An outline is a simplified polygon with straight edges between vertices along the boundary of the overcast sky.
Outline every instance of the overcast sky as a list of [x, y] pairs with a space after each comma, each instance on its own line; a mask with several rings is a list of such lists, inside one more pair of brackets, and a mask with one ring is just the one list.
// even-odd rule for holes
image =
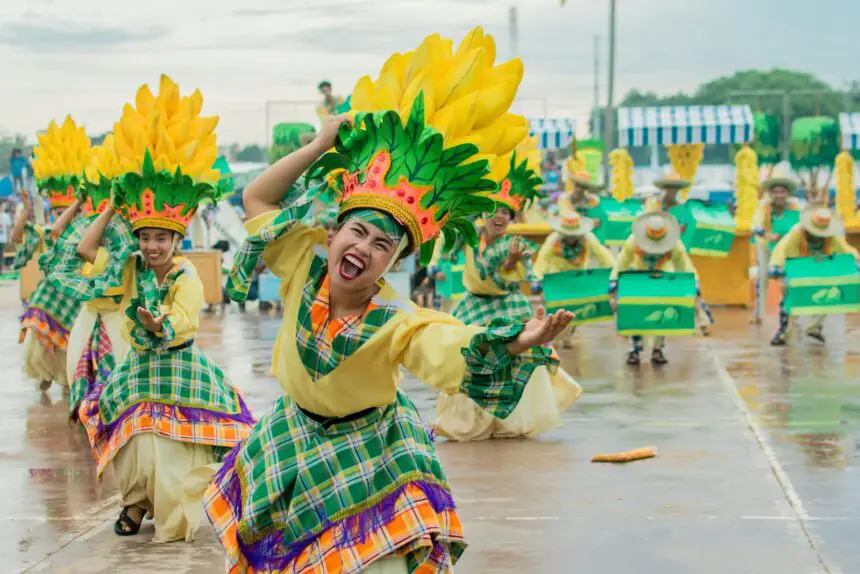
[[[496, 36], [500, 60], [513, 54], [508, 22], [510, 6], [518, 6], [518, 52], [527, 68], [517, 110], [528, 115], [570, 116], [585, 124], [593, 99], [594, 35], [602, 35], [601, 55], [605, 62], [608, 0], [570, 0], [563, 9], [557, 0], [113, 0], [2, 0], [0, 12], [0, 130], [30, 135], [69, 111], [94, 134], [108, 129], [141, 82], [156, 82], [161, 71], [169, 74], [185, 89], [201, 88], [205, 99], [204, 112], [220, 114], [219, 142], [265, 143], [267, 135], [266, 101], [293, 101], [271, 104], [270, 122], [313, 120], [317, 82], [324, 78], [332, 81], [338, 93], [349, 94], [358, 76], [375, 74], [389, 53], [413, 49], [426, 34], [438, 32], [458, 40], [476, 23]], [[632, 87], [666, 93], [694, 89], [700, 82], [744, 68], [790, 67], [813, 72], [838, 87], [860, 77], [860, 60], [857, 56], [860, 1], [843, 0], [618, 0], [618, 52], [616, 100]], [[605, 98], [605, 73], [601, 74], [601, 98]]]

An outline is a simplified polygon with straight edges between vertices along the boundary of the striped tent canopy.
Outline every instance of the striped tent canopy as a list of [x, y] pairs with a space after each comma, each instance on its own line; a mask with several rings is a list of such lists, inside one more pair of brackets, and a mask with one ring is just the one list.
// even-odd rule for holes
[[716, 144], [738, 144], [752, 141], [754, 133], [754, 121], [751, 109], [748, 105], [723, 105], [719, 106], [679, 106], [618, 108], [618, 127], [621, 147], [631, 147], [651, 145], [665, 145], [695, 143]]
[[538, 148], [544, 150], [564, 149], [569, 147], [575, 135], [575, 124], [573, 120], [564, 118], [531, 118], [529, 121], [529, 136], [538, 136]]
[[841, 134], [842, 148], [846, 150], [860, 150], [860, 113], [841, 113], [839, 117]]

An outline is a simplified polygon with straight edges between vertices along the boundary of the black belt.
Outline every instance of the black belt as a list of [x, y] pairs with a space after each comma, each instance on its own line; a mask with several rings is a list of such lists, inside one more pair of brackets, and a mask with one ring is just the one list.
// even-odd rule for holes
[[365, 417], [377, 409], [373, 407], [356, 412], [343, 417], [328, 417], [316, 414], [297, 406], [302, 413], [309, 418], [322, 425], [326, 428], [331, 425], [353, 421]]
[[181, 344], [174, 347], [168, 347], [167, 351], [173, 352], [182, 350], [186, 349], [190, 347], [194, 344], [194, 339], [191, 339]]

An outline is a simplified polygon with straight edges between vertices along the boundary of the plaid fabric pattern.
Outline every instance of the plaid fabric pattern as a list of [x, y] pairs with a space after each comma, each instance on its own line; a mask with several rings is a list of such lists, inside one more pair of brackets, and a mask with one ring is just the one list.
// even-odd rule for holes
[[68, 400], [69, 414], [76, 417], [79, 409], [85, 398], [95, 387], [104, 385], [115, 367], [115, 359], [112, 352], [112, 344], [106, 328], [100, 317], [95, 323], [91, 334], [77, 363], [71, 384]]
[[193, 345], [180, 350], [154, 351], [142, 351], [131, 349], [125, 360], [114, 370], [103, 390], [99, 402], [99, 409], [103, 423], [107, 425], [113, 423], [127, 410], [140, 403], [156, 403], [203, 409], [207, 411], [229, 415], [238, 415], [241, 411], [238, 392], [226, 381], [223, 371], [208, 360], [206, 356]]
[[26, 222], [24, 229], [24, 234], [21, 242], [17, 247], [13, 266], [16, 271], [23, 269], [36, 253], [42, 241], [42, 235], [47, 236], [51, 234], [44, 232], [43, 228], [37, 226], [31, 222]]
[[488, 325], [495, 320], [520, 321], [529, 319], [533, 314], [532, 306], [525, 295], [520, 292], [515, 292], [500, 296], [481, 296], [467, 292], [451, 313], [457, 319], [468, 325]]
[[[139, 243], [132, 231], [130, 224], [120, 216], [114, 216], [106, 227], [103, 239], [103, 246], [109, 254], [108, 262], [103, 272], [95, 277], [84, 277], [80, 274], [84, 263], [77, 254], [77, 245], [85, 230], [76, 226], [68, 235], [64, 232], [60, 247], [51, 263], [51, 278], [61, 286], [64, 293], [84, 302], [103, 297], [106, 291], [122, 285], [123, 274], [127, 260], [137, 250]], [[89, 218], [80, 218], [76, 221], [85, 221]]]
[[52, 352], [61, 351], [65, 351], [68, 346], [68, 342], [70, 331], [62, 326], [48, 314], [40, 308], [29, 306], [21, 318], [21, 325], [19, 337], [19, 343], [24, 343], [27, 330], [31, 330], [37, 341], [47, 350]]
[[[507, 291], [519, 291], [521, 283], [507, 281], [501, 274], [501, 269], [511, 249], [511, 244], [514, 240], [514, 236], [505, 235], [490, 245], [486, 245], [483, 235], [478, 250], [475, 251], [474, 261], [479, 275], [482, 280], [490, 278], [498, 288]], [[524, 255], [520, 262], [526, 269], [526, 281], [532, 281], [536, 279], [532, 270], [532, 260], [538, 248], [533, 242], [520, 238], [521, 246], [524, 250]]]
[[[344, 538], [343, 527], [329, 527], [293, 562], [293, 566], [276, 572], [339, 572], [345, 574], [358, 573], [375, 561], [387, 556], [406, 555], [409, 571], [427, 574], [440, 574], [450, 572], [455, 559], [461, 555], [466, 546], [459, 517], [454, 509], [437, 512], [421, 489], [409, 485], [397, 502], [392, 519], [368, 536], [365, 542], [346, 546], [338, 542]], [[204, 497], [207, 512], [227, 555], [227, 572], [231, 574], [252, 572], [238, 542], [238, 518], [234, 513], [225, 492], [215, 482]]]
[[265, 226], [255, 235], [247, 237], [236, 254], [233, 263], [232, 269], [227, 278], [225, 290], [229, 298], [238, 302], [245, 302], [248, 296], [254, 271], [263, 252], [269, 244], [290, 232], [310, 210], [312, 202], [285, 208], [276, 216], [271, 223]]
[[523, 323], [510, 324], [506, 319], [492, 321], [488, 328], [473, 337], [469, 347], [461, 350], [467, 366], [466, 375], [460, 387], [460, 392], [468, 396], [480, 406], [494, 416], [504, 419], [510, 415], [522, 397], [526, 384], [537, 366], [548, 366], [553, 373], [558, 367], [559, 361], [549, 347], [532, 348], [514, 357], [507, 350], [506, 345], [516, 339], [525, 327]]
[[[22, 328], [35, 328], [37, 333], [44, 332], [38, 330], [38, 325], [27, 324], [27, 317], [37, 310], [43, 311], [61, 327], [66, 331], [66, 339], [80, 310], [82, 302], [65, 289], [53, 276], [49, 276], [39, 282], [29, 299], [27, 312], [22, 320]], [[66, 341], [59, 347], [64, 350]]]
[[110, 433], [106, 432], [100, 420], [99, 411], [98, 386], [83, 403], [79, 411], [79, 417], [87, 432], [97, 466], [97, 473], [99, 478], [118, 452], [133, 436], [144, 433], [153, 433], [159, 436], [173, 440], [217, 447], [216, 453], [219, 459], [249, 434], [250, 426], [244, 422], [229, 420], [196, 420], [187, 418], [178, 406], [153, 403], [139, 405]]
[[[387, 496], [412, 483], [432, 484], [450, 495], [445, 477], [431, 441], [414, 405], [401, 391], [393, 404], [352, 420], [319, 423], [308, 417], [286, 396], [281, 397], [258, 423], [248, 438], [230, 455], [236, 459], [225, 465], [227, 471], [216, 478], [207, 495], [207, 510], [226, 548], [239, 545], [247, 551], [256, 543], [266, 544], [266, 539], [273, 540], [274, 548], [267, 546], [266, 562], [271, 569], [298, 570], [297, 558], [320, 546], [320, 536], [330, 528], [377, 505]], [[458, 530], [440, 536], [443, 545], [446, 537], [460, 541], [459, 522], [449, 521]], [[374, 536], [372, 545], [377, 554], [384, 549]], [[463, 548], [445, 548], [456, 559]], [[232, 481], [239, 481], [240, 493], [232, 493]], [[340, 549], [348, 555], [350, 545], [341, 541]], [[231, 508], [226, 508], [224, 498], [231, 501]]]
[[133, 325], [130, 331], [130, 337], [133, 343], [139, 347], [156, 351], [167, 351], [176, 336], [168, 317], [162, 324], [160, 333], [154, 333], [148, 330], [140, 321], [138, 314], [138, 308], [143, 308], [149, 311], [155, 318], [162, 314], [161, 305], [179, 278], [186, 273], [195, 273], [192, 265], [185, 260], [176, 264], [167, 274], [160, 285], [158, 281], [155, 272], [146, 266], [143, 257], [135, 256], [136, 271], [135, 275], [136, 287], [136, 295], [126, 309], [125, 313], [127, 318], [132, 321]]
[[90, 223], [94, 220], [96, 216], [77, 217], [68, 224], [60, 236], [53, 241], [52, 248], [44, 252], [39, 259], [39, 267], [46, 276], [52, 276], [60, 265], [68, 265], [67, 261], [71, 259], [76, 263], [76, 269], [79, 270], [83, 263], [77, 253], [77, 247]]
[[325, 259], [315, 256], [312, 262], [308, 278], [303, 291], [296, 324], [296, 337], [299, 354], [308, 373], [316, 380], [329, 374], [342, 362], [357, 350], [383, 326], [399, 309], [393, 305], [380, 305], [372, 301], [362, 316], [329, 320], [329, 281]]

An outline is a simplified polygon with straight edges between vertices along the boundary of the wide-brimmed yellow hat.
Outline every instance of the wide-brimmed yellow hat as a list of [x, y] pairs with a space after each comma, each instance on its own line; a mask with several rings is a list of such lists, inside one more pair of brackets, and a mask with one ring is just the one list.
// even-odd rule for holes
[[649, 254], [662, 254], [671, 251], [677, 244], [680, 238], [681, 231], [679, 223], [674, 216], [664, 212], [654, 212], [641, 215], [632, 223], [632, 234], [638, 247]]
[[769, 191], [774, 187], [781, 186], [786, 188], [790, 194], [794, 194], [797, 190], [798, 186], [798, 182], [794, 179], [790, 173], [782, 169], [776, 169], [762, 184], [762, 188], [767, 191]]
[[685, 189], [691, 186], [691, 182], [680, 177], [680, 175], [674, 173], [665, 177], [658, 179], [653, 182], [654, 186], [662, 190], [669, 189]]
[[830, 238], [839, 235], [844, 231], [840, 219], [829, 208], [823, 207], [817, 207], [815, 208], [809, 208], [803, 211], [800, 216], [800, 222], [803, 228], [808, 232], [813, 235], [824, 238]]
[[593, 230], [594, 224], [592, 218], [583, 218], [578, 212], [566, 210], [558, 216], [550, 221], [550, 225], [553, 230], [566, 237], [577, 237], [585, 235]]
[[574, 185], [582, 187], [589, 191], [596, 192], [602, 191], [607, 186], [593, 182], [590, 174], [585, 171], [579, 171], [570, 176], [570, 180]]

